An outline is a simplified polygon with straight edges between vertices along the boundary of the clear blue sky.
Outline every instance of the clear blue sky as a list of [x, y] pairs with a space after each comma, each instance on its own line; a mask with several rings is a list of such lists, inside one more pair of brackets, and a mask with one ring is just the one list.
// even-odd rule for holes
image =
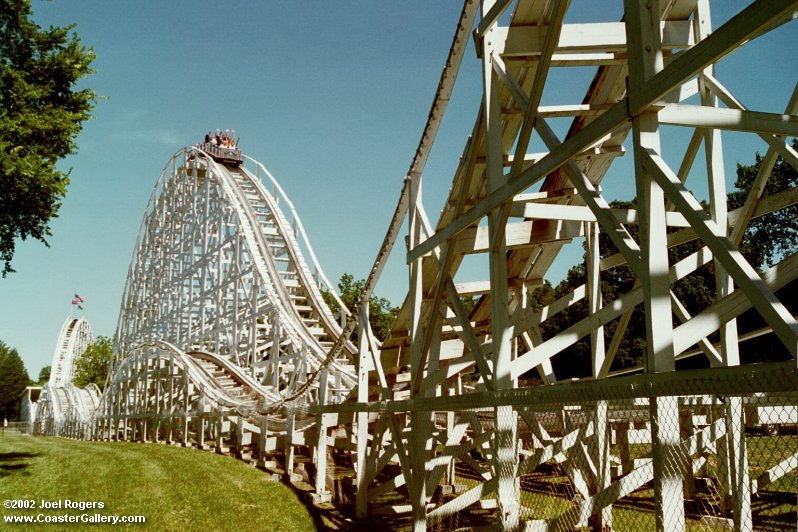
[[[462, 5], [460, 1], [344, 2], [188, 1], [33, 0], [34, 18], [41, 26], [77, 23], [76, 32], [96, 52], [95, 73], [84, 82], [102, 97], [78, 141], [81, 150], [62, 164], [72, 170], [70, 186], [58, 218], [53, 221], [49, 249], [36, 241], [19, 242], [13, 265], [17, 272], [0, 281], [0, 339], [20, 352], [32, 378], [50, 361], [60, 326], [69, 314], [72, 295], [79, 292], [86, 300], [85, 311], [97, 335], [113, 335], [125, 278], [141, 217], [157, 176], [172, 154], [185, 145], [196, 143], [209, 128], [236, 128], [243, 150], [270, 168], [295, 204], [327, 275], [334, 282], [346, 271], [360, 278], [367, 274], [384, 233], [420, 136]], [[796, 22], [721, 62], [718, 76], [750, 108], [781, 113], [795, 81]], [[424, 201], [431, 218], [436, 219], [481, 98], [479, 66], [470, 45], [454, 97], [425, 174]], [[407, 280], [402, 258], [396, 253], [377, 291], [397, 304], [403, 299]], [[593, 2], [573, 0], [569, 20], [619, 21], [620, 1], [597, 8]], [[763, 143], [745, 144], [741, 135], [728, 135], [727, 161], [750, 161], [754, 150], [765, 151]], [[736, 0], [716, 3], [714, 19], [720, 23], [747, 4]], [[573, 103], [579, 103], [583, 88], [565, 78], [547, 88], [547, 94], [575, 90]], [[737, 76], [736, 72], [756, 64], [758, 80]], [[567, 74], [584, 83], [590, 72]]]

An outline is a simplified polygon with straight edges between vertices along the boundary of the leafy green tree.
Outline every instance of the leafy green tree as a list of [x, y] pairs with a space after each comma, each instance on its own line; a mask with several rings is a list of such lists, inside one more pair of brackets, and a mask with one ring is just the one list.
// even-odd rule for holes
[[17, 420], [19, 415], [20, 397], [22, 393], [30, 381], [27, 371], [16, 349], [9, 347], [0, 340], [0, 422], [4, 419], [13, 420]]
[[[740, 246], [741, 251], [754, 268], [763, 269], [779, 261], [782, 257], [798, 251], [798, 206], [792, 205], [784, 209], [753, 219], [747, 228]], [[786, 360], [792, 356], [774, 334], [766, 334], [741, 343], [741, 359], [743, 363]], [[780, 157], [776, 161], [762, 195], [766, 197], [786, 190], [798, 187], [798, 171]], [[753, 165], [737, 165], [736, 191], [729, 194], [730, 209], [743, 205], [764, 159], [757, 152]], [[798, 314], [798, 280], [793, 280], [775, 294], [793, 316]], [[765, 327], [765, 321], [753, 308], [742, 314], [737, 323], [741, 335]], [[793, 139], [792, 145], [794, 149], [798, 149], [798, 139]]]
[[91, 383], [95, 384], [102, 390], [105, 385], [109, 371], [113, 353], [113, 344], [111, 339], [100, 335], [95, 341], [88, 346], [86, 350], [75, 362], [75, 375], [73, 379], [73, 384], [81, 388], [86, 386]]
[[46, 237], [50, 235], [49, 220], [56, 216], [69, 181], [69, 173], [55, 169], [59, 160], [77, 150], [75, 140], [84, 120], [89, 118], [95, 102], [95, 93], [89, 89], [76, 90], [76, 83], [92, 71], [89, 66], [94, 58], [93, 52], [83, 47], [78, 37], [69, 31], [75, 26], [42, 28], [30, 20], [31, 8], [29, 0], [0, 0], [0, 260], [3, 264], [3, 276], [14, 271], [11, 267], [16, 238], [26, 239], [31, 237], [47, 244]]
[[[391, 306], [390, 301], [385, 298], [372, 295], [369, 302], [369, 320], [374, 334], [378, 340], [383, 341], [387, 336], [400, 308]], [[356, 315], [355, 305], [365, 286], [365, 280], [361, 279], [356, 281], [352, 275], [344, 272], [338, 283], [340, 299], [352, 313]], [[323, 290], [322, 295], [327, 304], [334, 313], [339, 312], [340, 306], [329, 292]]]
[[[742, 252], [753, 266], [760, 268], [764, 265], [771, 266], [783, 256], [798, 251], [798, 205], [792, 205], [784, 209], [753, 219], [748, 226], [740, 246]], [[743, 165], [738, 162], [737, 169], [736, 190], [729, 194], [729, 209], [743, 206], [761, 166], [762, 157], [756, 152], [754, 165]], [[798, 171], [779, 156], [774, 166], [762, 195], [764, 197], [798, 186]], [[792, 146], [798, 151], [798, 139], [793, 139]]]
[[51, 366], [49, 365], [43, 367], [40, 371], [37, 383], [40, 386], [47, 384], [49, 380], [51, 372]]

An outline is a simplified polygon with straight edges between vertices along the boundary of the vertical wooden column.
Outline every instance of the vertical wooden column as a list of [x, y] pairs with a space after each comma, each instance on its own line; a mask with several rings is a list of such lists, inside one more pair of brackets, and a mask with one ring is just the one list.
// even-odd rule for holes
[[[595, 445], [594, 458], [597, 470], [597, 479], [595, 491], [600, 492], [611, 484], [610, 461], [610, 442], [608, 421], [608, 401], [601, 400], [596, 402], [593, 419], [596, 438]], [[600, 267], [599, 223], [594, 222], [585, 222], [585, 236], [587, 244], [587, 276], [589, 312], [593, 314], [600, 310], [602, 306]], [[592, 374], [594, 380], [598, 378], [606, 356], [604, 332], [603, 327], [597, 327], [591, 334]], [[591, 524], [595, 530], [612, 529], [612, 506], [606, 506], [590, 519]]]
[[183, 400], [181, 404], [183, 411], [182, 441], [183, 447], [188, 446], [189, 439], [190, 415], [189, 407], [190, 403], [190, 395], [188, 373], [187, 369], [183, 368], [183, 384], [182, 388], [183, 392]]
[[[429, 428], [430, 413], [412, 411], [410, 415], [412, 429], [410, 433], [410, 469], [407, 481], [408, 490], [413, 511], [413, 531], [418, 532], [426, 531], [426, 451]], [[415, 383], [424, 377], [424, 334], [422, 308], [423, 296], [423, 256], [410, 262], [409, 267], [410, 328], [409, 332], [412, 390], [416, 390]], [[423, 232], [423, 220], [421, 214], [421, 174], [412, 174], [410, 178], [409, 209], [409, 250], [421, 243]], [[394, 433], [393, 437], [398, 439], [403, 435]]]
[[224, 427], [223, 414], [220, 408], [214, 408], [212, 411], [212, 419], [214, 434], [214, 449], [216, 453], [224, 453], [224, 437], [223, 439]]
[[265, 415], [259, 418], [260, 424], [260, 433], [258, 443], [258, 452], [259, 464], [263, 465], [266, 460], [267, 447], [268, 433], [268, 419]]
[[[490, 236], [489, 265], [491, 293], [491, 331], [493, 350], [493, 381], [495, 390], [513, 388], [513, 382], [511, 374], [512, 350], [512, 333], [509, 317], [509, 295], [507, 263], [507, 253], [504, 228], [506, 221], [500, 207], [489, 213], [489, 232]], [[505, 530], [514, 530], [520, 528], [520, 492], [516, 477], [518, 464], [517, 441], [517, 414], [511, 406], [501, 406], [494, 409], [496, 429], [493, 442], [493, 461], [498, 483], [497, 494], [497, 511], [498, 525]], [[492, 64], [496, 38], [495, 25], [483, 36], [483, 75], [485, 126], [487, 190], [488, 195], [501, 187], [506, 181], [503, 170], [502, 120], [498, 78]], [[486, 15], [494, 4], [495, 0], [483, 0], [482, 5], [482, 17]]]
[[[322, 413], [318, 415], [317, 421], [318, 433], [315, 462], [316, 466], [315, 491], [318, 497], [323, 498], [330, 494], [326, 484], [327, 454], [328, 446], [327, 428], [327, 414]], [[328, 369], [324, 368], [320, 373], [319, 382], [319, 388], [318, 403], [321, 407], [328, 403]], [[361, 496], [358, 489], [358, 501]]]
[[[360, 411], [356, 414], [357, 423], [356, 444], [356, 519], [363, 519], [367, 517], [367, 505], [368, 485], [366, 473], [366, 459], [368, 448], [368, 412]], [[368, 400], [368, 372], [371, 366], [370, 348], [368, 338], [369, 301], [365, 299], [357, 310], [358, 328], [358, 336], [357, 393], [358, 403], [365, 404]]]
[[279, 393], [279, 368], [280, 346], [280, 332], [279, 313], [275, 310], [272, 314], [272, 334], [271, 363], [268, 367], [271, 368], [272, 374], [271, 384], [273, 387], [275, 392]]
[[166, 443], [172, 444], [174, 439], [174, 395], [175, 391], [174, 384], [174, 368], [170, 360], [164, 364], [164, 369], [168, 370], [168, 378], [164, 400], [163, 408], [166, 410], [168, 418], [168, 429], [166, 433]]
[[[123, 390], [122, 396], [118, 407], [118, 411], [121, 415], [122, 419], [122, 441], [127, 439], [129, 408], [130, 382], [132, 378], [132, 364], [128, 363], [125, 369], [126, 377], [124, 378], [122, 386]], [[117, 435], [117, 441], [119, 438], [118, 434], [119, 430], [118, 425], [119, 417], [117, 417], [117, 425], [116, 429]]]
[[151, 380], [154, 390], [155, 396], [153, 402], [153, 406], [151, 410], [148, 407], [147, 415], [153, 422], [152, 430], [153, 434], [153, 440], [156, 444], [161, 436], [162, 425], [164, 419], [163, 412], [165, 404], [162, 392], [162, 359], [158, 358], [154, 360], [154, 376]]
[[[143, 365], [139, 373], [139, 378], [141, 381], [141, 388], [139, 406], [138, 411], [139, 421], [141, 428], [141, 433], [142, 441], [146, 442], [148, 437], [149, 409], [149, 396], [150, 374], [150, 359], [144, 356], [142, 362]], [[143, 380], [141, 377], [143, 373]]]
[[[751, 512], [751, 494], [744, 426], [744, 415], [741, 397], [727, 397], [726, 402], [726, 434], [718, 444], [722, 506], [725, 512], [733, 514], [735, 530], [751, 530], [753, 526]], [[717, 228], [717, 237], [728, 237], [728, 219], [727, 196], [721, 134], [719, 129], [707, 129], [704, 133], [708, 185], [710, 197], [710, 216]], [[719, 329], [721, 338], [721, 354], [724, 366], [735, 366], [740, 364], [736, 318], [722, 324]], [[709, 0], [698, 0], [693, 28], [698, 41], [708, 37], [712, 30]], [[722, 299], [734, 290], [733, 280], [716, 258], [714, 262], [717, 297]], [[715, 76], [714, 65], [709, 65], [699, 76], [699, 88], [702, 106], [718, 107], [718, 98], [711, 93], [705, 81], [705, 75]]]
[[284, 474], [286, 478], [290, 480], [293, 473], [295, 457], [295, 450], [293, 444], [293, 437], [295, 426], [296, 416], [294, 412], [290, 412], [287, 416], [287, 424], [286, 433], [284, 437], [284, 457], [285, 469]]
[[[643, 287], [646, 316], [647, 348], [645, 366], [647, 372], [665, 372], [675, 370], [674, 356], [668, 256], [667, 248], [664, 193], [645, 168], [644, 159], [646, 151], [660, 152], [660, 139], [657, 112], [648, 110], [632, 118], [636, 182], [640, 231], [641, 269], [639, 276]], [[651, 397], [650, 404], [655, 493], [656, 525], [659, 531], [683, 530], [685, 526], [681, 465], [675, 452], [680, 440], [678, 399], [674, 397]], [[646, 82], [663, 68], [660, 26], [660, 12], [657, 0], [625, 0], [625, 17], [629, 63], [629, 98], [644, 87]]]
[[[445, 471], [443, 483], [450, 486], [454, 492], [456, 483], [455, 470], [455, 460], [453, 459], [449, 461]], [[447, 441], [452, 435], [455, 425], [455, 411], [448, 411], [446, 414], [446, 435]], [[449, 393], [446, 395], [453, 395], [453, 390], [449, 389]]]
[[197, 446], [200, 450], [205, 448], [205, 428], [206, 424], [205, 419], [206, 410], [204, 394], [200, 391], [197, 403], [197, 407], [199, 412], [195, 421], [196, 425], [197, 439]]

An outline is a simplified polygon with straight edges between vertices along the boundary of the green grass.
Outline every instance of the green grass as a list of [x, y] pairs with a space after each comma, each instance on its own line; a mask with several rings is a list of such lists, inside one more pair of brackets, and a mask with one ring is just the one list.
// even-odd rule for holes
[[[2, 510], [3, 515], [83, 513], [110, 515], [145, 515], [147, 524], [127, 526], [144, 530], [239, 530], [302, 531], [315, 529], [313, 518], [291, 489], [282, 484], [269, 481], [265, 473], [231, 458], [190, 449], [175, 448], [163, 445], [119, 442], [84, 442], [58, 438], [36, 437], [7, 432], [0, 439], [0, 499], [15, 499], [50, 500], [63, 500], [104, 502], [104, 510]], [[119, 527], [92, 525], [68, 525], [69, 530], [101, 530]], [[59, 525], [25, 526], [26, 530], [57, 530]], [[0, 530], [13, 528], [0, 522]]]
[[[749, 466], [751, 470], [751, 477], [755, 478], [784, 459], [798, 451], [798, 436], [787, 435], [779, 436], [756, 436], [747, 438]], [[766, 490], [798, 493], [798, 475], [793, 473], [784, 476], [766, 488]]]

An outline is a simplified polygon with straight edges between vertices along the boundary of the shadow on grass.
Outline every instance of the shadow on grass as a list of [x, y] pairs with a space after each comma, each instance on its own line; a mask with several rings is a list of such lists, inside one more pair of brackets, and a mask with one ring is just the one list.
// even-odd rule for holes
[[753, 523], [758, 528], [773, 530], [794, 530], [796, 526], [796, 506], [798, 506], [798, 494], [794, 493], [763, 490], [756, 493], [752, 501]]
[[0, 453], [0, 478], [13, 475], [14, 474], [21, 474], [28, 475], [29, 473], [25, 470], [29, 467], [30, 461], [24, 460], [37, 457], [41, 453], [15, 452], [8, 452], [6, 453]]

